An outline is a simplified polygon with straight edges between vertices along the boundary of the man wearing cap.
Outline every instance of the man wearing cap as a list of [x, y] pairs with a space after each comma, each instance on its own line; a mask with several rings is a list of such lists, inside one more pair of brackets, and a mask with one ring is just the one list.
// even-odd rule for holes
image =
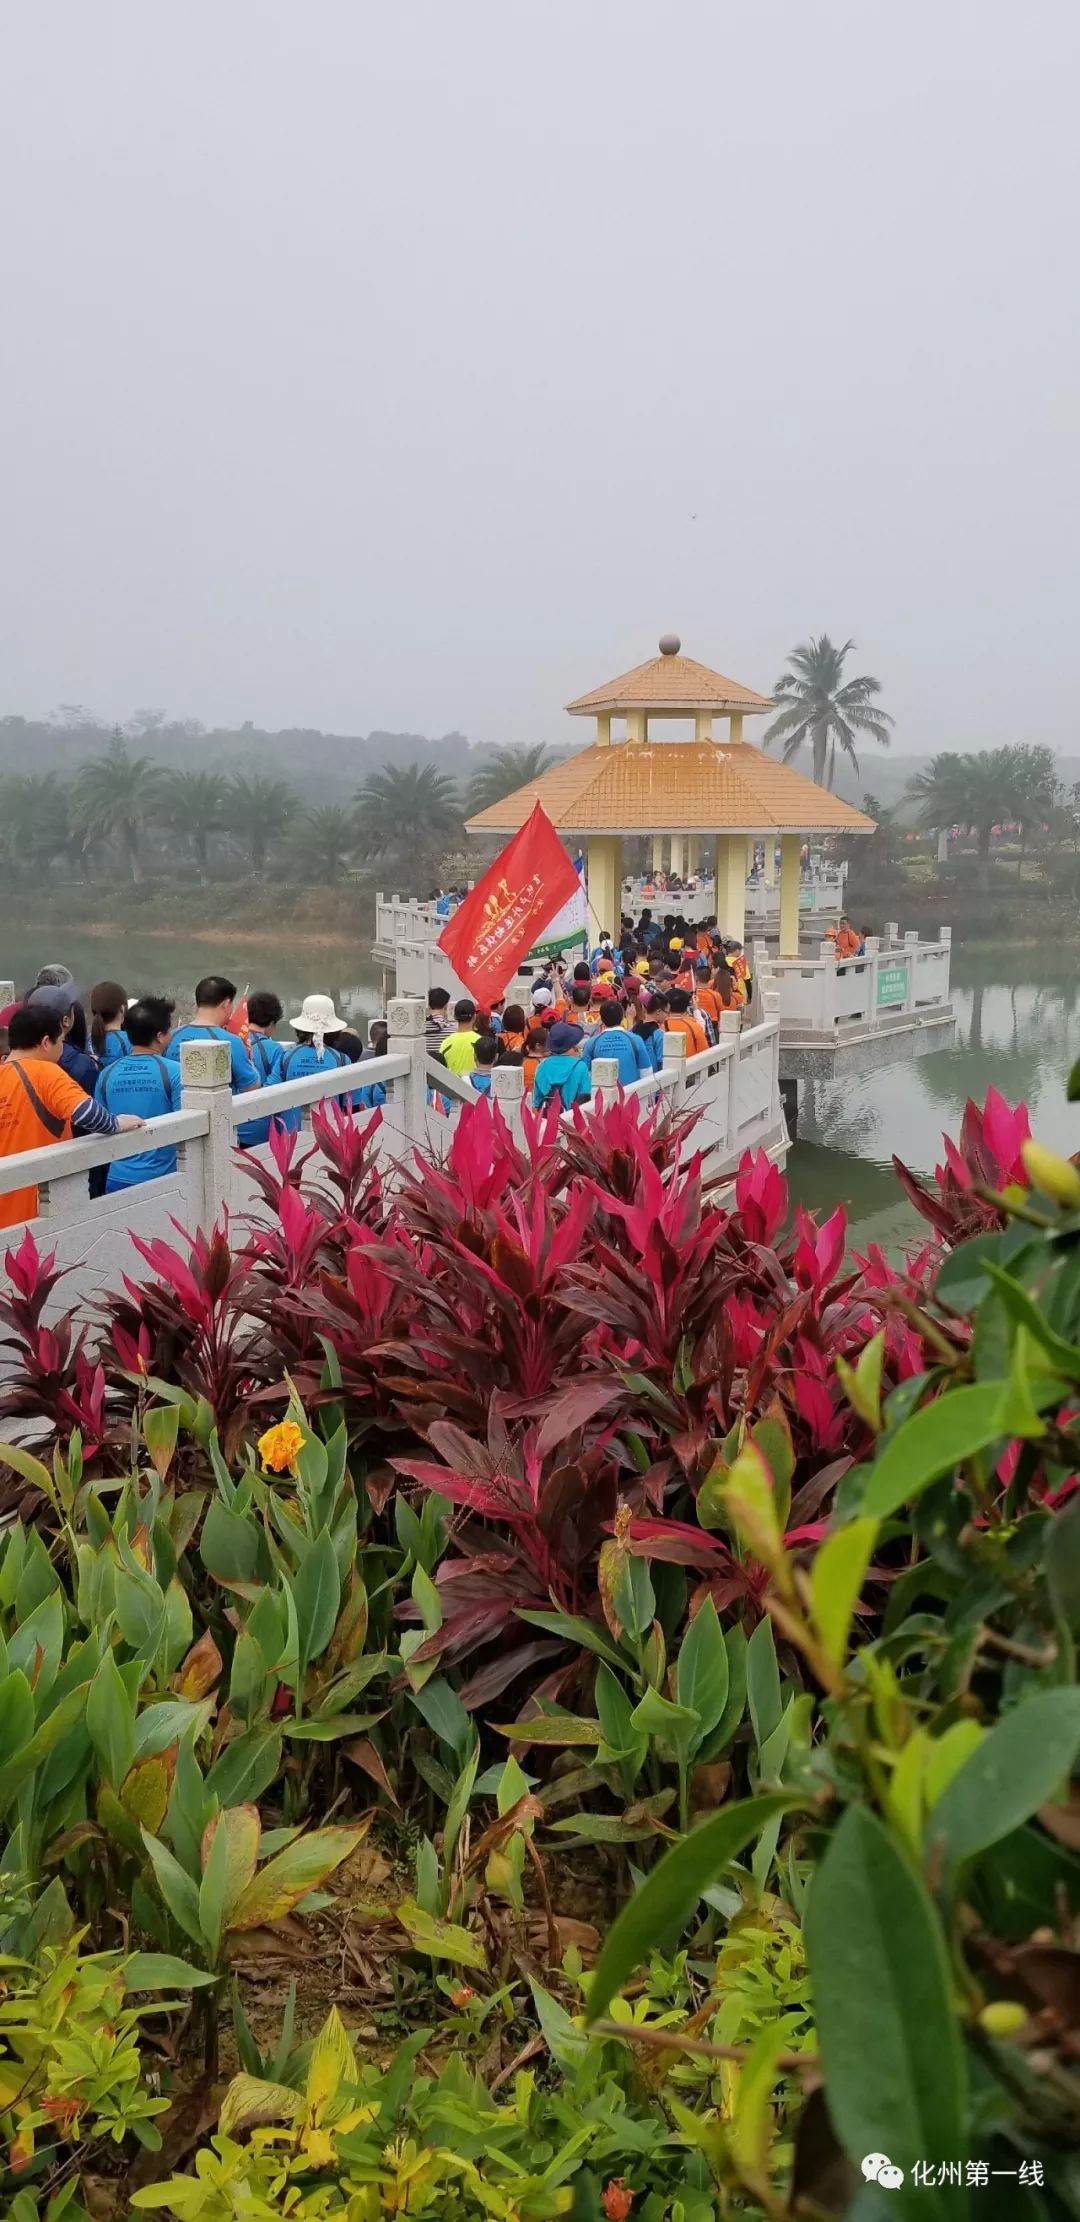
[[576, 1103], [591, 1099], [592, 1089], [591, 1076], [579, 1053], [584, 1036], [582, 1027], [570, 1022], [558, 1021], [548, 1031], [545, 1052], [537, 1068], [533, 1089], [534, 1104], [540, 1110], [554, 1104], [564, 1110]]

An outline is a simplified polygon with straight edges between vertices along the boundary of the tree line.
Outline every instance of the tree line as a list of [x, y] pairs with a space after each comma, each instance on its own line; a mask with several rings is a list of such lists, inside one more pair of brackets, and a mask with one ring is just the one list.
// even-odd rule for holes
[[69, 778], [55, 771], [0, 776], [0, 866], [16, 878], [59, 868], [85, 880], [116, 870], [135, 883], [147, 875], [192, 870], [204, 880], [231, 863], [260, 878], [272, 869], [283, 877], [325, 882], [375, 864], [398, 870], [403, 878], [437, 877], [442, 858], [463, 836], [464, 819], [539, 776], [555, 757], [544, 747], [502, 749], [489, 756], [469, 782], [458, 782], [426, 763], [386, 764], [359, 784], [350, 802], [308, 806], [296, 784], [270, 774], [172, 768], [134, 750], [118, 728], [104, 751], [85, 760]]

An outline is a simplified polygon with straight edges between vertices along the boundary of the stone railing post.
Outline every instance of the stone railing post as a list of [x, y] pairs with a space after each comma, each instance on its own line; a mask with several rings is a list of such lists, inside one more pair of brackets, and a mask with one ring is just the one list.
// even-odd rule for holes
[[951, 947], [952, 931], [951, 927], [945, 926], [940, 929], [939, 936], [939, 943], [945, 952], [946, 960], [944, 967], [944, 986], [942, 1001], [948, 1003], [950, 999], [951, 987]]
[[9, 980], [0, 980], [0, 1008], [5, 1007], [16, 1000], [15, 982]]
[[601, 1109], [617, 1100], [619, 1083], [619, 1063], [615, 1058], [594, 1058], [591, 1069], [594, 1090], [599, 1096]]
[[878, 996], [878, 978], [881, 959], [881, 937], [871, 935], [865, 938], [865, 956], [869, 963], [862, 975], [867, 1002], [863, 1015], [868, 1025], [872, 1028], [877, 1024]]
[[904, 950], [907, 961], [907, 988], [904, 1008], [910, 1012], [917, 1007], [917, 983], [919, 935], [917, 929], [904, 932]]
[[724, 1133], [726, 1149], [730, 1152], [737, 1146], [738, 1118], [739, 1037], [742, 1030], [742, 1016], [737, 1010], [726, 1010], [721, 1013], [718, 1023], [718, 1031], [721, 1043], [732, 1041], [734, 1051], [717, 1071], [717, 1080], [725, 1092]]
[[491, 1101], [501, 1112], [515, 1141], [520, 1144], [523, 1139], [522, 1109], [524, 1101], [524, 1072], [521, 1066], [495, 1067], [491, 1074]]
[[199, 1144], [201, 1181], [198, 1222], [205, 1231], [210, 1229], [226, 1207], [231, 1207], [233, 1197], [235, 1134], [232, 1118], [231, 1060], [229, 1043], [211, 1038], [188, 1041], [180, 1044], [181, 1108], [208, 1114], [208, 1132]]
[[428, 1087], [426, 1072], [426, 1005], [420, 998], [394, 997], [387, 1001], [388, 1054], [409, 1057], [409, 1071], [391, 1082], [391, 1086], [396, 1115], [394, 1123], [406, 1140], [414, 1146], [422, 1146], [426, 1140], [426, 1111]]
[[836, 989], [837, 969], [835, 941], [825, 938], [819, 945], [819, 955], [823, 965], [821, 1000], [819, 1008], [820, 1030], [826, 1036], [832, 1036], [836, 1021]]
[[882, 946], [886, 949], [890, 949], [896, 945], [899, 935], [898, 923], [895, 921], [885, 922], [881, 939]]
[[664, 1092], [672, 1104], [682, 1099], [686, 1090], [686, 1080], [685, 1069], [687, 1053], [687, 1037], [684, 1033], [667, 1031], [664, 1036], [663, 1054]]

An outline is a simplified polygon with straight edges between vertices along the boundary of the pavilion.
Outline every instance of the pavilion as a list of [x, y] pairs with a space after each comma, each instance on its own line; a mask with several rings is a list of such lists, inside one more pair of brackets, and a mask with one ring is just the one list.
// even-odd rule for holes
[[[653, 838], [653, 869], [660, 869], [663, 838], [671, 837], [671, 869], [684, 877], [691, 844], [710, 838], [715, 844], [716, 915], [723, 933], [743, 940], [748, 847], [763, 841], [766, 882], [774, 881], [776, 841], [780, 847], [779, 954], [796, 958], [799, 952], [800, 853], [805, 837], [835, 832], [874, 833], [874, 820], [743, 739], [744, 718], [772, 711], [773, 701], [683, 655], [678, 637], [664, 635], [656, 657], [567, 704], [571, 716], [596, 717], [596, 736], [591, 745], [467, 821], [468, 832], [508, 835], [520, 828], [538, 799], [562, 836], [585, 846], [589, 904], [595, 926], [617, 934], [622, 906], [622, 842], [629, 835]], [[652, 730], [660, 720], [694, 720], [693, 740], [660, 740]], [[714, 721], [726, 721], [726, 730], [714, 735]]]

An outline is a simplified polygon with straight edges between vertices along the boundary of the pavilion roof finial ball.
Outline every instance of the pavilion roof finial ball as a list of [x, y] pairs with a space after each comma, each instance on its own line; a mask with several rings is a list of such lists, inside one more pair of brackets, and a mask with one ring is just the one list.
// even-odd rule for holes
[[673, 633], [665, 633], [659, 640], [659, 651], [662, 656], [675, 656], [679, 654], [681, 647], [681, 642], [679, 636]]

